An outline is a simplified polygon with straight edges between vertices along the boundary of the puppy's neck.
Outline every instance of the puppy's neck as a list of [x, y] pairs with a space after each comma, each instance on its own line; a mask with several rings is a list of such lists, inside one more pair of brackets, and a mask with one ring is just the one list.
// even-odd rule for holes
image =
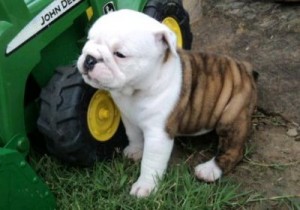
[[135, 95], [138, 91], [139, 93], [139, 90], [138, 89], [134, 89], [134, 88], [130, 86], [125, 88], [120, 92], [124, 95], [129, 96]]
[[166, 61], [164, 57], [161, 63], [155, 67], [151, 73], [146, 77], [142, 80], [140, 80], [138, 86], [137, 84], [136, 89], [140, 92], [145, 92], [151, 94], [158, 94], [163, 90], [171, 86], [174, 81], [175, 81], [177, 77], [181, 77], [182, 73], [181, 72], [181, 64], [179, 56], [175, 56], [169, 55]]

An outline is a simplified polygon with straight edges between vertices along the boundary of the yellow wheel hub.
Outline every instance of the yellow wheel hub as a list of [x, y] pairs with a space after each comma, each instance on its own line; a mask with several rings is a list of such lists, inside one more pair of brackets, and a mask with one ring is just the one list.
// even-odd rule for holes
[[119, 126], [120, 122], [120, 115], [119, 111], [113, 101], [108, 92], [100, 90], [97, 90], [92, 97], [88, 107], [87, 117], [88, 127], [93, 137], [98, 141], [107, 141], [113, 137], [117, 130]]
[[177, 47], [182, 48], [183, 46], [183, 39], [181, 30], [179, 25], [177, 21], [172, 17], [167, 17], [161, 22], [167, 26], [176, 34], [177, 38]]

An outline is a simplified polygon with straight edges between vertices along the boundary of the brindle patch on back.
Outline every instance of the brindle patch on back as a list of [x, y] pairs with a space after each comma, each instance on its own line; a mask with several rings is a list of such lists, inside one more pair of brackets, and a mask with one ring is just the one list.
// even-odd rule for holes
[[217, 165], [221, 168], [223, 173], [230, 171], [242, 157], [245, 143], [251, 127], [251, 116], [256, 105], [256, 86], [250, 65], [244, 62], [240, 62], [226, 56], [220, 56], [198, 52], [192, 52], [180, 50], [178, 52], [181, 59], [183, 77], [181, 87], [181, 93], [177, 102], [167, 121], [166, 130], [172, 138], [180, 134], [190, 134], [197, 133], [202, 130], [210, 130], [215, 128], [219, 138], [218, 153], [215, 158]]
[[219, 121], [230, 122], [234, 120], [245, 106], [249, 106], [253, 107], [256, 102], [253, 97], [253, 92], [255, 92], [255, 83], [251, 72], [250, 65], [242, 62], [239, 62], [227, 56], [219, 56], [212, 54], [208, 54], [201, 52], [197, 52], [178, 50], [182, 65], [183, 76], [181, 92], [179, 99], [174, 109], [171, 113], [167, 121], [166, 130], [172, 138], [177, 135], [182, 134], [191, 134], [196, 133], [203, 129], [214, 129]]

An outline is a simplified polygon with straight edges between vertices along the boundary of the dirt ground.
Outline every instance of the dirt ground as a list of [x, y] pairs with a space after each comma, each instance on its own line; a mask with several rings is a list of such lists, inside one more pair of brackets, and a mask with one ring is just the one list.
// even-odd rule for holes
[[[253, 122], [253, 132], [248, 144], [245, 159], [228, 175], [241, 184], [242, 189], [253, 192], [253, 196], [262, 195], [261, 201], [249, 206], [249, 209], [300, 209], [300, 203], [300, 94], [300, 4], [281, 4], [270, 1], [261, 1], [211, 0], [187, 0], [183, 2], [190, 14], [192, 30], [194, 36], [193, 49], [225, 54], [251, 62], [260, 75], [259, 80], [259, 112], [254, 115]], [[201, 151], [196, 154], [192, 154], [190, 160], [193, 165], [196, 161], [208, 159], [210, 153], [206, 151]], [[289, 200], [293, 202], [294, 208], [283, 202]]]
[[[292, 196], [299, 196], [293, 199], [294, 205], [300, 205], [300, 140], [297, 136], [298, 131], [295, 133], [296, 125], [285, 123], [280, 117], [276, 117], [257, 115], [253, 120], [253, 133], [248, 143], [249, 152], [245, 157], [241, 164], [239, 164], [232, 174], [233, 178], [241, 184], [241, 186], [247, 190], [254, 190], [253, 193], [257, 193], [261, 195], [265, 198], [275, 198], [279, 196], [287, 197]], [[275, 206], [282, 206], [282, 200], [271, 199], [266, 202], [257, 203], [255, 209], [279, 209]]]

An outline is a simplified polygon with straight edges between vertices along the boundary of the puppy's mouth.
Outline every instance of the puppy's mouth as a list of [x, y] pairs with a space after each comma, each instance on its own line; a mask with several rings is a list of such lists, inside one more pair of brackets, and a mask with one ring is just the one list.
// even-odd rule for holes
[[96, 79], [91, 77], [88, 73], [81, 73], [86, 83], [97, 89], [100, 89], [110, 91], [114, 90], [115, 88], [110, 87], [100, 82]]

